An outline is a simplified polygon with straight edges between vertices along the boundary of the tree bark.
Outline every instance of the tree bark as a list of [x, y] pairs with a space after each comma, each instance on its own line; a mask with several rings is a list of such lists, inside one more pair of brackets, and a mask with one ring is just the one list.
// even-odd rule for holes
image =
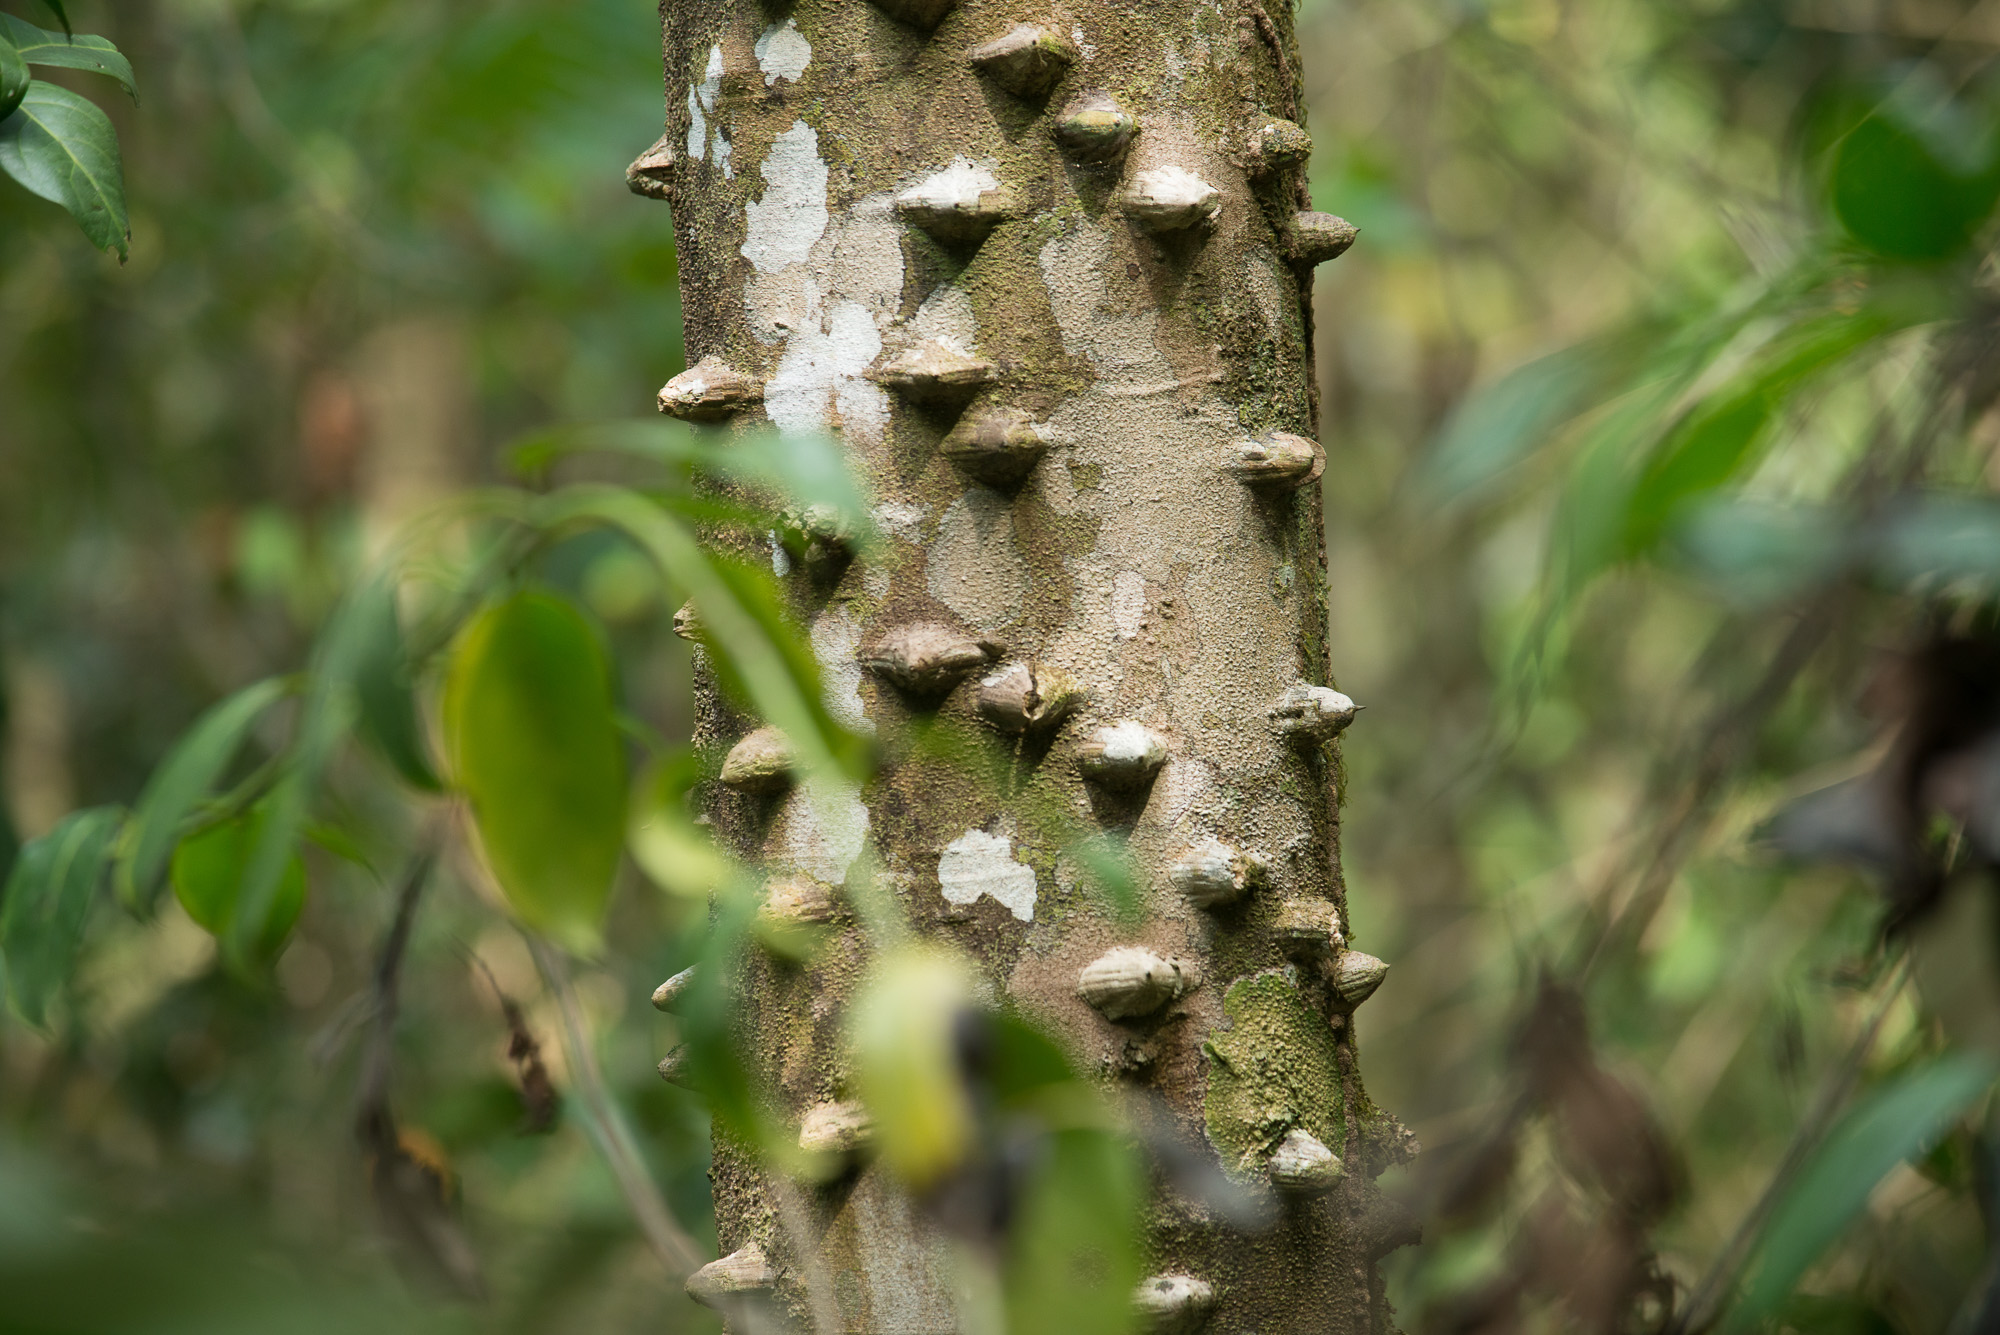
[[[1351, 242], [1352, 228], [1306, 209], [1297, 50], [1288, 6], [1245, 0], [798, 0], [666, 0], [667, 136], [634, 167], [634, 187], [672, 203], [691, 370], [663, 390], [662, 407], [684, 417], [835, 431], [878, 502], [883, 549], [848, 566], [774, 557], [809, 629], [836, 715], [883, 738], [888, 764], [863, 794], [758, 793], [750, 743], [710, 808], [716, 828], [772, 871], [839, 888], [867, 850], [913, 926], [976, 957], [995, 986], [1113, 1083], [1152, 1094], [1228, 1173], [1289, 1187], [1275, 1227], [1246, 1234], [1163, 1186], [1147, 1222], [1152, 1269], [1209, 1296], [1153, 1318], [1163, 1328], [1269, 1332], [1389, 1330], [1378, 1258], [1411, 1232], [1372, 1179], [1415, 1150], [1407, 1132], [1368, 1102], [1357, 1071], [1352, 1009], [1381, 979], [1380, 963], [1350, 948], [1338, 850], [1339, 732], [1353, 712], [1331, 684], [1310, 310], [1311, 267]], [[964, 1329], [945, 1245], [889, 1178], [871, 1166], [837, 1192], [802, 1197], [720, 1139], [712, 1178], [722, 1251], [760, 1250], [782, 1309], [802, 1327], [908, 1332]], [[857, 945], [800, 970], [753, 964], [744, 1022], [750, 1056], [794, 1122], [841, 1097], [840, 1008], [860, 972]], [[1087, 892], [1047, 813], [1125, 837], [1141, 878], [1144, 921], [1125, 927]], [[1013, 759], [999, 793], [895, 742], [924, 718], [999, 736]], [[750, 730], [705, 686], [697, 739], [725, 751]], [[1346, 1175], [1325, 1191], [1315, 1143], [1341, 1159]]]

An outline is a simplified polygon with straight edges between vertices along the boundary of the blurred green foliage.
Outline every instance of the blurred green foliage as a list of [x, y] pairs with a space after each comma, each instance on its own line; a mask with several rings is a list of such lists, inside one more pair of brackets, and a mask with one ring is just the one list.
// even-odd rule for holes
[[[446, 859], [402, 957], [392, 1096], [402, 1139], [487, 1262], [486, 1330], [705, 1328], [646, 1255], [645, 1190], [707, 1247], [706, 1122], [795, 1156], [734, 1053], [726, 977], [755, 932], [756, 881], [707, 846], [685, 798], [720, 759], [689, 747], [689, 649], [668, 624], [690, 596], [725, 684], [789, 734], [813, 782], [856, 782], [872, 751], [833, 720], [769, 575], [698, 547], [697, 524], [868, 543], [862, 500], [826, 442], [753, 441], [723, 456], [696, 432], [627, 421], [681, 362], [670, 220], [620, 179], [661, 120], [656, 13], [640, 0], [161, 0], [57, 13], [131, 58], [144, 104], [84, 100], [103, 65], [48, 60], [10, 23], [0, 86], [107, 119], [124, 146], [129, 262], [93, 253], [54, 204], [0, 190], [0, 698], [5, 699], [6, 1019], [0, 1048], [0, 1329], [440, 1327], [468, 1318], [423, 1296], [437, 1277], [375, 1226], [351, 1120], [400, 866], [433, 834], [440, 783], [469, 794], [487, 857]], [[1412, 1122], [1429, 1152], [1390, 1184], [1427, 1222], [1426, 1244], [1391, 1258], [1392, 1297], [1413, 1329], [1654, 1329], [1689, 1299], [1791, 1330], [1938, 1331], [1982, 1302], [1993, 1153], [1982, 1103], [2000, 1033], [1989, 902], [1961, 892], [1913, 935], [1910, 986], [1875, 941], [1881, 901], [1861, 874], [1780, 864], [1753, 837], [1786, 798], [1865, 769], [1904, 715], [1882, 661], [1990, 601], [2000, 580], [1992, 211], [2000, 191], [2000, 25], [1983, 5], [1888, 0], [1303, 0], [1297, 10], [1313, 101], [1315, 201], [1362, 224], [1362, 244], [1318, 280], [1335, 666], [1370, 711], [1349, 736], [1346, 844], [1357, 940], [1396, 969], [1359, 1024], [1373, 1101]], [[987, 1115], [1042, 1149], [996, 1281], [1016, 1329], [1114, 1329], [1141, 1259], [1130, 1235], [1142, 1162], [1045, 1038], [993, 1016], [979, 1099], [946, 1097], [952, 966], [898, 949], [894, 916], [860, 903], [889, 960], [855, 1022], [877, 1109], [919, 1179], [968, 1170], [969, 1119]], [[555, 1135], [524, 1137], [513, 1019], [545, 1046], [564, 1108]], [[632, 1007], [661, 977], [699, 960], [697, 983], [668, 1018]], [[1086, 858], [1114, 906], [1139, 902], [1129, 865], [1108, 846]], [[1627, 1280], [1627, 1310], [1600, 1313], [1578, 1291], [1601, 1258]], [[502, 908], [572, 946], [616, 945], [552, 969]], [[1546, 977], [1579, 998], [1581, 1026], [1548, 1033]], [[696, 470], [764, 498], [775, 513], [694, 490]], [[523, 779], [576, 766], [560, 810]], [[648, 1073], [677, 1044], [694, 1093]]]

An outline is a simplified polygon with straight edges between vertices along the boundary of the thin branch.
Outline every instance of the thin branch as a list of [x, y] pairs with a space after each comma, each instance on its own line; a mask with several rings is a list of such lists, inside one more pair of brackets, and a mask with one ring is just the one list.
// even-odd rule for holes
[[684, 1278], [705, 1263], [700, 1249], [674, 1215], [646, 1168], [628, 1124], [606, 1084], [591, 1045], [587, 1028], [562, 956], [547, 943], [532, 934], [524, 934], [544, 981], [556, 1000], [563, 1023], [564, 1047], [573, 1081], [581, 1101], [587, 1125], [648, 1244], [665, 1267], [677, 1278]]
[[393, 1035], [399, 1008], [401, 971], [420, 898], [436, 860], [436, 835], [428, 837], [409, 861], [396, 894], [396, 913], [377, 959], [370, 1007], [372, 1022], [364, 1054], [357, 1103], [356, 1135], [364, 1145], [379, 1153], [396, 1145], [396, 1135], [388, 1101], [388, 1087], [393, 1064]]

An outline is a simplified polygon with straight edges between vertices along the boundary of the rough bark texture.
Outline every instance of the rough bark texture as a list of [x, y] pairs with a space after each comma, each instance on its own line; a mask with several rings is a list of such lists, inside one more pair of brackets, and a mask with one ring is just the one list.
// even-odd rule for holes
[[[1340, 981], [1370, 973], [1340, 938], [1337, 718], [1287, 734], [1273, 711], [1296, 683], [1331, 683], [1318, 460], [1273, 433], [1316, 438], [1310, 319], [1311, 262], [1344, 248], [1337, 219], [1305, 215], [1298, 120], [1298, 66], [1289, 11], [1279, 0], [883, 0], [669, 0], [663, 7], [670, 166], [657, 150], [635, 167], [634, 188], [670, 199], [679, 241], [689, 360], [717, 358], [668, 398], [685, 416], [836, 430], [878, 499], [885, 551], [853, 565], [789, 563], [789, 578], [839, 715], [880, 735], [891, 763], [860, 797], [717, 791], [715, 826], [774, 871], [840, 886], [867, 842], [913, 925], [978, 957], [996, 986], [1112, 1080], [1150, 1091], [1233, 1173], [1265, 1175], [1309, 1133], [1346, 1163], [1337, 1189], [1290, 1196], [1278, 1227], [1246, 1237], [1162, 1189], [1148, 1231], [1154, 1271], [1211, 1285], [1210, 1331], [1383, 1331], [1391, 1326], [1375, 1262], [1409, 1231], [1371, 1180], [1413, 1150], [1405, 1131], [1366, 1101]], [[942, 1243], [877, 1168], [828, 1191], [792, 1193], [724, 1143], [713, 1173], [722, 1250], [761, 1248], [781, 1302], [804, 1325], [833, 1305], [847, 1331], [959, 1330]], [[794, 1120], [843, 1095], [840, 1018], [866, 953], [851, 931], [810, 968], [755, 964], [745, 1022], [754, 1059]], [[1088, 695], [1069, 715], [1016, 738], [1003, 792], [896, 748], [914, 711], [974, 729], [1023, 720], [1068, 677]], [[1147, 896], [1143, 924], [1123, 930], [1091, 896], [1041, 816], [1126, 832]], [[1151, 1014], [1112, 1019], [1078, 995], [1084, 969], [1121, 946], [1142, 946], [1182, 966], [1198, 985]], [[1119, 722], [1138, 722], [1166, 746], [1163, 769], [1121, 761]], [[724, 750], [750, 729], [709, 694], [699, 740]], [[1027, 23], [1037, 49], [976, 64], [968, 53]], [[826, 1262], [819, 1282], [807, 1273], [798, 1228]], [[927, 644], [937, 673], [902, 662]], [[1173, 868], [1203, 850], [1210, 872]]]

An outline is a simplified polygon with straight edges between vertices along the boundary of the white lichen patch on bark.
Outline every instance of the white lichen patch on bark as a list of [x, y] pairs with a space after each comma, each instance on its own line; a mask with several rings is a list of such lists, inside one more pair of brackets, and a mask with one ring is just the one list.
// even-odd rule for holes
[[[804, 262], [827, 228], [829, 217], [827, 202], [828, 170], [818, 151], [818, 132], [800, 120], [776, 137], [760, 170], [766, 185], [761, 198], [746, 204], [746, 235], [740, 251], [761, 273], [775, 273], [790, 265]], [[721, 48], [717, 47], [712, 65], [719, 81]]]
[[881, 334], [865, 306], [844, 300], [827, 311], [823, 319], [794, 330], [776, 369], [765, 388], [765, 409], [770, 420], [782, 430], [799, 433], [820, 432], [833, 425], [833, 413], [838, 412], [839, 424], [860, 440], [877, 441], [888, 420], [889, 406], [885, 393], [861, 377], [882, 352]]
[[778, 80], [799, 81], [810, 62], [812, 51], [810, 44], [799, 31], [795, 19], [788, 18], [783, 24], [773, 24], [762, 33], [754, 44], [753, 51], [767, 87], [773, 86]]
[[1019, 618], [1029, 588], [1030, 572], [1015, 547], [1012, 508], [1005, 499], [982, 489], [973, 489], [952, 503], [941, 519], [937, 536], [928, 550], [927, 583], [930, 593], [972, 627], [985, 631], [996, 631]]
[[812, 623], [810, 640], [821, 670], [823, 696], [829, 712], [842, 723], [863, 733], [873, 733], [875, 724], [867, 717], [860, 693], [863, 672], [857, 657], [861, 640], [861, 631], [845, 603], [837, 603], [821, 613]]
[[862, 375], [883, 353], [882, 332], [900, 300], [904, 265], [898, 232], [887, 195], [865, 198], [836, 218], [827, 209], [828, 168], [818, 154], [817, 133], [801, 121], [777, 137], [761, 169], [767, 184], [762, 199], [746, 205], [746, 239], [741, 249], [754, 268], [745, 285], [745, 306], [752, 332], [761, 342], [785, 346], [765, 390], [765, 411], [781, 430], [804, 433], [840, 428], [859, 444], [879, 442], [892, 408], [887, 394]]
[[724, 67], [722, 48], [719, 44], [711, 47], [702, 80], [690, 84], [688, 95], [690, 125], [687, 141], [687, 156], [695, 160], [704, 160], [711, 151], [726, 179], [732, 179], [731, 144], [719, 124], [713, 123]]
[[818, 781], [801, 785], [790, 794], [774, 825], [772, 841], [774, 860], [786, 870], [799, 871], [832, 885], [841, 885], [865, 849], [870, 821], [867, 809], [852, 785]]
[[984, 895], [995, 899], [1021, 921], [1032, 921], [1038, 889], [1034, 870], [1014, 859], [1012, 840], [1006, 836], [973, 829], [947, 845], [940, 859], [938, 873], [943, 898], [957, 905], [971, 904]]

